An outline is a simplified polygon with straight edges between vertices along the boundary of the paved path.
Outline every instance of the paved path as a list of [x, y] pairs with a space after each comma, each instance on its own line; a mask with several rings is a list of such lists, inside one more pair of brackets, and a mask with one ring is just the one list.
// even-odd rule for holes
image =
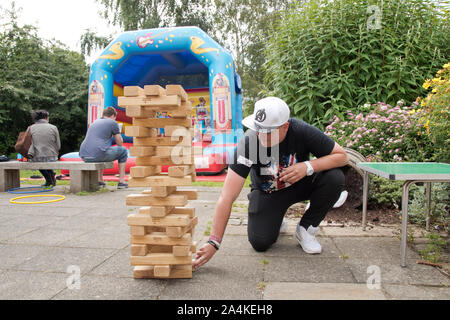
[[[322, 225], [319, 240], [324, 248], [321, 255], [309, 255], [303, 252], [293, 235], [297, 221], [289, 220], [288, 232], [279, 236], [278, 242], [265, 253], [254, 252], [247, 240], [246, 229], [246, 209], [248, 188], [243, 190], [233, 211], [221, 249], [209, 263], [195, 272], [192, 279], [150, 280], [136, 280], [132, 278], [132, 268], [129, 264], [129, 228], [126, 223], [126, 216], [138, 208], [125, 206], [125, 195], [140, 192], [141, 188], [118, 190], [108, 187], [113, 191], [85, 196], [66, 194], [66, 200], [54, 203], [29, 205], [10, 204], [9, 200], [15, 195], [0, 192], [0, 299], [218, 299], [222, 300], [231, 299], [450, 299], [449, 278], [430, 266], [416, 264], [419, 255], [409, 247], [407, 253], [407, 268], [400, 268], [399, 247], [400, 243], [395, 234], [397, 228], [377, 227], [365, 232], [359, 227], [342, 227]], [[195, 208], [199, 221], [194, 238], [201, 244], [207, 239], [204, 233], [211, 219], [220, 188], [199, 187], [199, 200], [189, 202]], [[81, 272], [80, 288], [68, 288], [67, 283], [77, 270]], [[51, 194], [64, 193], [65, 186], [58, 186]]]

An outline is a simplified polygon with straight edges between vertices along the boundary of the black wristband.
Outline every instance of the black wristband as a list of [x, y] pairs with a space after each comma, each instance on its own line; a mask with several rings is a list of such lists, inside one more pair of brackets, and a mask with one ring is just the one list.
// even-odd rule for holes
[[207, 243], [213, 246], [216, 250], [216, 251], [220, 249], [219, 248], [216, 243], [215, 244], [212, 240], [208, 240]]

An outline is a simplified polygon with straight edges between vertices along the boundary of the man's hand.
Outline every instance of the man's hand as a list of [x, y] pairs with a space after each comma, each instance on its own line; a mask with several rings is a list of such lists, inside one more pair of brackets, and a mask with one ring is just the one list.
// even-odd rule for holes
[[197, 251], [196, 255], [196, 259], [193, 261], [192, 266], [194, 270], [200, 267], [210, 260], [211, 258], [216, 252], [217, 250], [210, 244], [206, 243]]
[[302, 162], [300, 162], [286, 168], [280, 173], [280, 180], [284, 182], [288, 182], [288, 183], [292, 184], [300, 180], [306, 176], [306, 164]]

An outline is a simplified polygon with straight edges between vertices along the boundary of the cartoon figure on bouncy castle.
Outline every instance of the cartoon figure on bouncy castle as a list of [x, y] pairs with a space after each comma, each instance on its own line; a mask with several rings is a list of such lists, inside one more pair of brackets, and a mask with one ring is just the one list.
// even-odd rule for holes
[[[133, 138], [124, 135], [125, 127], [132, 124], [132, 119], [127, 116], [124, 108], [118, 107], [117, 98], [123, 95], [123, 87], [130, 86], [160, 85], [164, 87], [169, 84], [178, 84], [184, 88], [193, 106], [191, 114], [194, 131], [193, 145], [201, 148], [203, 154], [195, 154], [196, 174], [216, 174], [222, 172], [232, 158], [238, 142], [243, 135], [242, 121], [242, 98], [240, 77], [235, 71], [231, 55], [220, 45], [198, 27], [176, 27], [172, 28], [151, 29], [125, 32], [112, 41], [91, 66], [89, 84], [88, 113], [88, 126], [102, 115], [103, 109], [108, 106], [114, 106], [117, 111], [117, 120], [122, 126], [122, 134], [125, 148], [132, 146]], [[61, 156], [61, 161], [81, 161], [77, 151]], [[135, 164], [135, 157], [128, 157], [126, 172]], [[117, 162], [113, 169], [104, 170], [104, 174], [118, 174]], [[160, 113], [159, 117], [171, 118], [170, 113]], [[164, 136], [164, 128], [160, 128], [159, 134]], [[162, 172], [167, 171], [167, 166], [162, 166]]]

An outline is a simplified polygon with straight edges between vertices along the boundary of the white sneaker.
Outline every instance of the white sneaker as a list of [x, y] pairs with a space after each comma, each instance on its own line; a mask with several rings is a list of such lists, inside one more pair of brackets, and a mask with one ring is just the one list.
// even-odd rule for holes
[[298, 241], [302, 248], [306, 253], [313, 254], [321, 253], [322, 248], [321, 247], [320, 243], [316, 240], [315, 236], [317, 233], [319, 229], [319, 227], [317, 227], [309, 226], [307, 231], [302, 225], [301, 227], [298, 223], [296, 233], [296, 237]]
[[[343, 205], [345, 202], [348, 196], [348, 192], [346, 191], [342, 191], [339, 198], [333, 206], [333, 208], [337, 208]], [[310, 202], [308, 202], [305, 207], [305, 211], [309, 209], [310, 206]]]
[[337, 208], [341, 206], [345, 203], [346, 199], [347, 199], [348, 193], [347, 191], [342, 191], [340, 196], [336, 203], [334, 204], [333, 208]]
[[287, 233], [287, 231], [288, 227], [287, 222], [285, 218], [284, 217], [280, 227], [280, 231], [278, 232], [283, 233]]

